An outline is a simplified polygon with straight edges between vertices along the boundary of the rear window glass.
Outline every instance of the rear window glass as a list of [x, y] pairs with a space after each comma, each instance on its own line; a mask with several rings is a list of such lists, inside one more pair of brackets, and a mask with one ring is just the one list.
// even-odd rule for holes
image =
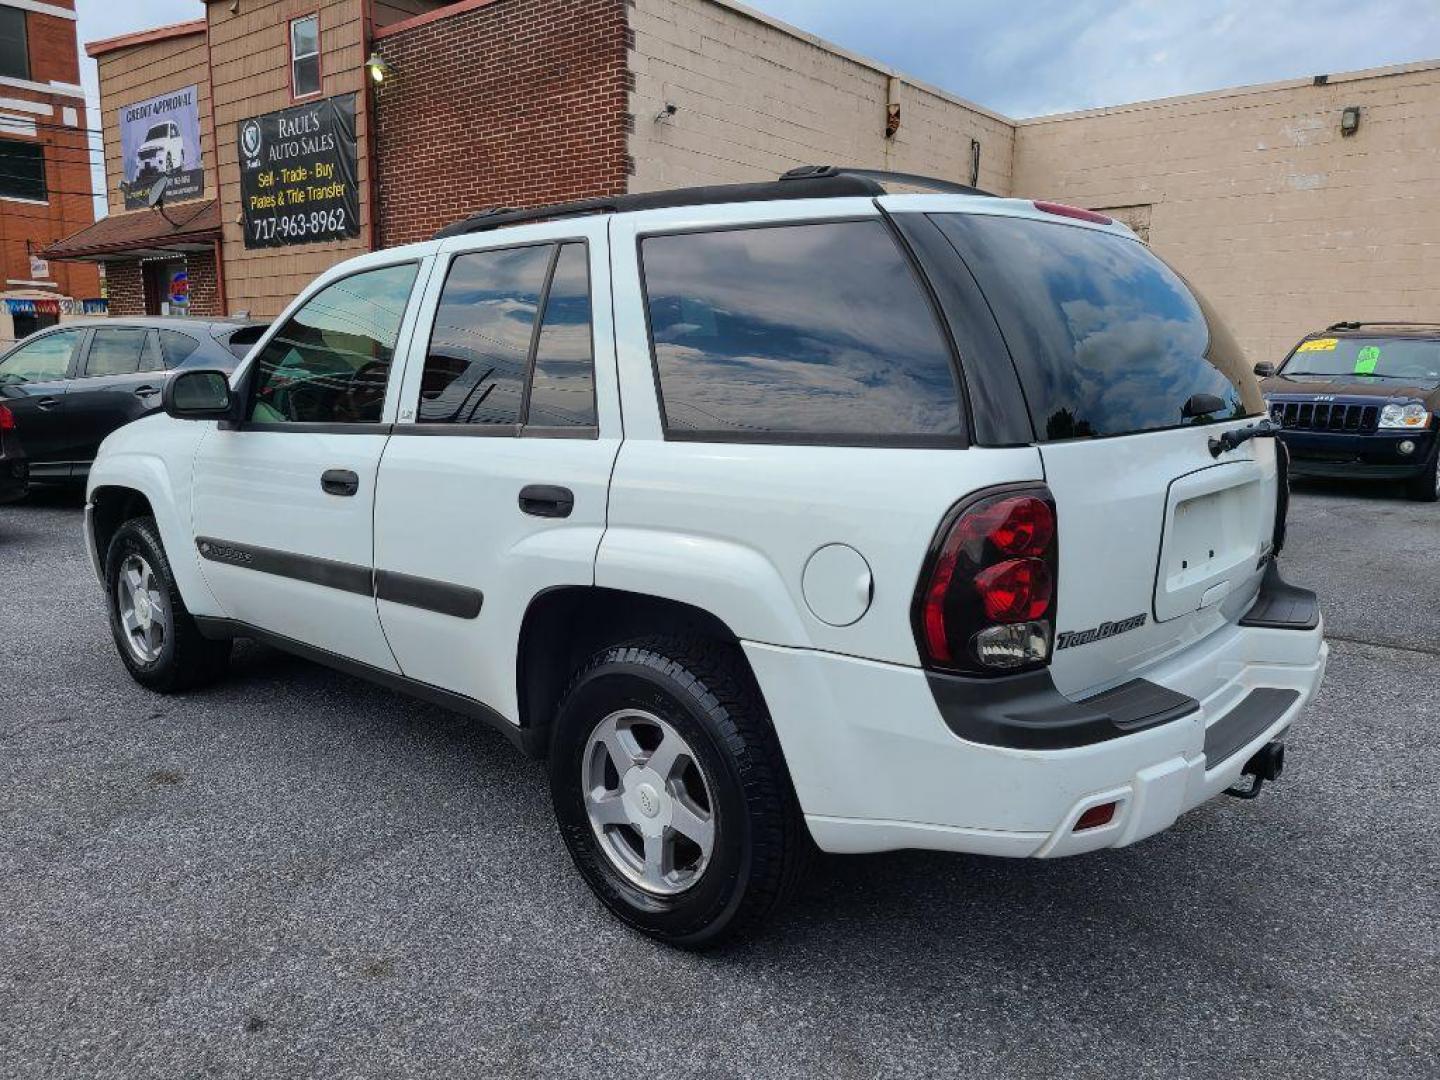
[[160, 330], [159, 335], [166, 368], [174, 368], [190, 357], [199, 347], [199, 342], [185, 334], [168, 330]]
[[928, 300], [886, 226], [878, 221], [851, 221], [655, 236], [643, 240], [642, 255], [654, 350], [668, 432], [697, 439], [710, 435], [781, 441], [952, 439], [961, 434], [961, 417], [951, 356]]
[[442, 290], [427, 352], [420, 392], [417, 418], [420, 422], [483, 425], [513, 425], [521, 422], [526, 370], [535, 322], [554, 246], [547, 245], [485, 250], [456, 256]]
[[1429, 387], [1440, 385], [1440, 341], [1415, 338], [1390, 338], [1375, 336], [1321, 336], [1300, 343], [1282, 367], [1281, 374], [1287, 378], [1306, 378], [1353, 383], [1373, 380], [1402, 382]]
[[263, 335], [268, 328], [268, 323], [242, 327], [233, 332], [226, 341], [226, 346], [233, 354], [242, 359], [246, 356], [254, 345]]
[[591, 427], [596, 426], [590, 296], [586, 245], [579, 243], [567, 243], [561, 247], [546, 298], [535, 355], [526, 424], [553, 427]]
[[[1094, 230], [1027, 219], [971, 214], [934, 215], [934, 219], [974, 274], [991, 305], [1015, 361], [1037, 436], [1043, 440], [1119, 435], [1257, 415], [1265, 410], [1259, 388], [1232, 337], [1190, 287], [1143, 245], [1134, 240]], [[1204, 417], [1185, 419], [1181, 411], [1195, 393], [1216, 396], [1224, 409]]]

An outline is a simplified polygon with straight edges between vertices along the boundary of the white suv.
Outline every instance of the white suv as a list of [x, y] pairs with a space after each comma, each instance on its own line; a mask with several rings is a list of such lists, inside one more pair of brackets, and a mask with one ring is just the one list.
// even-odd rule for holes
[[813, 843], [832, 853], [918, 848], [1046, 858], [1132, 844], [1225, 789], [1250, 794], [1281, 768], [1281, 738], [1320, 684], [1327, 654], [1314, 595], [1284, 584], [1273, 565], [1282, 533], [1284, 479], [1258, 387], [1226, 332], [1190, 288], [1124, 228], [1086, 210], [964, 193], [891, 194], [874, 175], [813, 167], [775, 183], [650, 194], [470, 218], [428, 242], [370, 254], [330, 269], [294, 302], [233, 376], [187, 371], [166, 384], [166, 411], [110, 435], [90, 474], [86, 535], [109, 600], [118, 654], [142, 685], [169, 692], [220, 676], [234, 636], [253, 637], [483, 719], [549, 765], [555, 813], [580, 872], [620, 919], [673, 944], [702, 946], [752, 925], [777, 905]]

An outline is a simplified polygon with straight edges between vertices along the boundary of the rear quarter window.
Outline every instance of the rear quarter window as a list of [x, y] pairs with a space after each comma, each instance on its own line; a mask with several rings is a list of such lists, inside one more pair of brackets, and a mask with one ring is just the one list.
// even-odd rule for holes
[[954, 363], [933, 309], [909, 263], [884, 222], [867, 220], [757, 227], [653, 236], [642, 239], [641, 252], [654, 353], [667, 434], [673, 438], [729, 438], [767, 441], [927, 443], [953, 441], [963, 434]]
[[[1230, 333], [1187, 283], [1137, 240], [1096, 230], [1030, 219], [973, 214], [942, 214], [932, 217], [974, 275], [991, 306], [1015, 362], [1037, 437], [1044, 441], [1129, 434], [1263, 414], [1264, 405], [1259, 388]], [[1181, 415], [1186, 402], [1196, 393], [1218, 396], [1225, 406], [1220, 412], [1190, 420]]]

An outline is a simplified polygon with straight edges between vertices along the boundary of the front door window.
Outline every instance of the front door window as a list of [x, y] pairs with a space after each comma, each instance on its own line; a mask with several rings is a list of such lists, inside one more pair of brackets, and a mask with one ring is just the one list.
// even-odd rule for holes
[[306, 302], [267, 343], [255, 361], [250, 421], [260, 423], [375, 423], [380, 420], [387, 383], [405, 310], [418, 268], [417, 263], [405, 263], [354, 274], [326, 286]]

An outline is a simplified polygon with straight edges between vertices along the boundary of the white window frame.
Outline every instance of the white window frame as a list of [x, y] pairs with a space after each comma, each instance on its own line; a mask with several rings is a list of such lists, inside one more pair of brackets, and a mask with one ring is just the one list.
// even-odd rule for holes
[[[290, 20], [288, 25], [290, 62], [290, 87], [293, 100], [302, 100], [320, 95], [323, 90], [323, 63], [321, 59], [319, 13], [316, 11]], [[315, 52], [300, 54], [296, 52], [296, 25], [312, 20], [315, 27]], [[316, 62], [316, 89], [301, 93], [297, 81], [297, 66], [299, 62], [313, 58]]]

